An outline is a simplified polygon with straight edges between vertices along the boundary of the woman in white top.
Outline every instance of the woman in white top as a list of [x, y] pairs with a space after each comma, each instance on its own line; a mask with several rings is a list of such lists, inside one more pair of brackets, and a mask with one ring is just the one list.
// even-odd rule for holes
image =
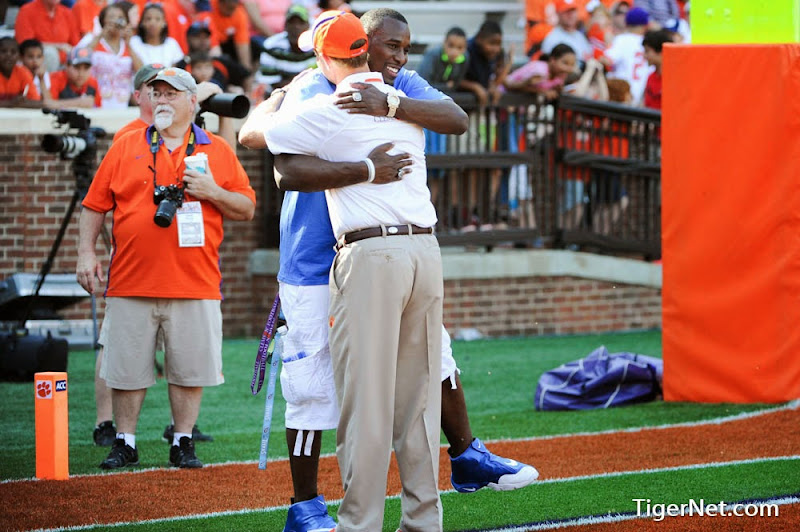
[[164, 11], [160, 4], [147, 4], [142, 13], [138, 27], [137, 34], [131, 37], [130, 44], [131, 48], [136, 52], [145, 64], [161, 64], [167, 67], [172, 66], [184, 58], [183, 52], [178, 42], [173, 38], [168, 36], [168, 28]]
[[79, 42], [78, 47], [86, 47], [93, 51], [91, 73], [97, 79], [102, 97], [102, 109], [128, 107], [133, 91], [133, 75], [143, 64], [138, 55], [130, 46], [132, 30], [129, 24], [128, 12], [122, 7], [122, 3], [108, 5], [102, 9], [98, 17], [101, 25], [101, 32], [96, 35], [88, 34]]

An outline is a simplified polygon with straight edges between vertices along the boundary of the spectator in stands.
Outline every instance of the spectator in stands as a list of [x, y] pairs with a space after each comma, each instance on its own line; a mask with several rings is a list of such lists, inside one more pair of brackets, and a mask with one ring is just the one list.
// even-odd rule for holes
[[650, 15], [650, 19], [660, 27], [664, 27], [670, 20], [679, 20], [681, 17], [681, 11], [676, 0], [634, 0], [634, 6], [645, 10]]
[[558, 25], [551, 30], [542, 42], [541, 51], [545, 54], [549, 54], [557, 44], [567, 44], [574, 50], [579, 61], [585, 62], [593, 56], [593, 49], [587, 38], [579, 29], [579, 25], [580, 21], [577, 0], [556, 0], [556, 9], [558, 16]]
[[[480, 27], [476, 35], [468, 41], [467, 47], [468, 59], [466, 72], [458, 88], [472, 92], [475, 96], [479, 106], [496, 105], [502, 95], [503, 82], [511, 66], [511, 60], [504, 52], [502, 44], [502, 30], [498, 23], [493, 21], [485, 21]], [[494, 228], [488, 223], [482, 224], [477, 210], [479, 191], [476, 171], [472, 170], [468, 173], [470, 216], [469, 223], [461, 228], [462, 232], [477, 229], [488, 230]], [[497, 127], [487, 123], [486, 114], [476, 112], [470, 126], [470, 138], [478, 139], [480, 151], [496, 149], [488, 141], [496, 132], [489, 128]], [[490, 217], [495, 218], [499, 210], [496, 205], [503, 172], [499, 169], [489, 169], [490, 180], [489, 203], [491, 211], [487, 213]]]
[[298, 43], [299, 36], [309, 28], [309, 10], [301, 4], [292, 4], [285, 14], [285, 31], [277, 33], [263, 41], [263, 51], [260, 57], [260, 64], [256, 79], [258, 83], [264, 86], [268, 95], [275, 88], [286, 86], [298, 73], [317, 64], [314, 52], [304, 52], [299, 48]]
[[507, 76], [504, 84], [507, 89], [545, 95], [547, 99], [552, 100], [559, 96], [567, 78], [570, 74], [576, 72], [577, 66], [577, 60], [574, 50], [566, 44], [559, 44], [553, 48], [548, 56], [542, 56], [541, 60], [531, 61], [525, 65], [513, 71]]
[[588, 28], [586, 34], [591, 46], [593, 50], [593, 58], [597, 59], [601, 57], [610, 44], [614, 36], [612, 28], [611, 15], [607, 8], [598, 0], [592, 0], [587, 6], [590, 16], [586, 26]]
[[[214, 63], [213, 59], [207, 54], [202, 52], [198, 52], [190, 55], [191, 74], [198, 85], [198, 99], [205, 92], [200, 89], [209, 84], [216, 86], [212, 83], [215, 72]], [[221, 137], [235, 150], [237, 146], [235, 127], [231, 117], [218, 116], [218, 129], [217, 134]]]
[[92, 53], [89, 49], [75, 47], [71, 52], [65, 69], [52, 73], [51, 78], [50, 95], [51, 99], [44, 101], [44, 106], [48, 108], [60, 109], [101, 107], [102, 99], [97, 80], [91, 75]]
[[500, 87], [511, 63], [505, 60], [502, 45], [502, 30], [499, 24], [493, 21], [485, 21], [480, 27], [476, 35], [468, 41], [467, 46], [468, 59], [466, 72], [458, 87], [462, 90], [470, 91], [474, 94], [480, 106], [497, 103], [501, 95]]
[[44, 101], [49, 94], [50, 84], [50, 73], [46, 71], [44, 64], [44, 51], [42, 43], [36, 39], [29, 39], [24, 41], [20, 44], [19, 49], [22, 64], [33, 74], [34, 83], [38, 92]]
[[262, 42], [265, 37], [270, 37], [283, 31], [284, 28], [285, 15], [293, 0], [243, 0], [242, 5], [249, 21], [250, 34], [255, 37], [261, 36], [258, 40]]
[[631, 7], [631, 2], [628, 0], [622, 0], [615, 3], [611, 9], [611, 18], [612, 32], [614, 36], [625, 32], [626, 29], [625, 18]]
[[467, 41], [466, 34], [461, 27], [452, 27], [446, 34], [443, 44], [427, 49], [418, 70], [418, 74], [428, 81], [431, 85], [440, 90], [451, 91], [459, 86], [466, 73], [467, 66]]
[[525, 5], [525, 13], [527, 28], [525, 46], [526, 55], [533, 57], [537, 57], [541, 47], [542, 41], [558, 22], [558, 18], [554, 6], [553, 0], [526, 0]]
[[184, 58], [184, 54], [178, 42], [168, 35], [168, 28], [164, 8], [159, 4], [147, 4], [142, 12], [136, 35], [132, 36], [130, 40], [131, 49], [135, 51], [143, 63], [148, 64], [155, 63], [162, 64], [167, 67], [172, 66]]
[[[173, 38], [180, 44], [181, 48], [185, 54], [189, 53], [187, 41], [187, 31], [191, 24], [197, 22], [210, 21], [210, 13], [207, 8], [204, 12], [204, 8], [198, 0], [197, 4], [191, 0], [171, 0], [162, 4], [165, 12], [169, 36]], [[218, 44], [216, 35], [212, 39], [214, 47]]]
[[15, 23], [15, 37], [18, 43], [31, 39], [37, 39], [43, 44], [45, 56], [45, 67], [47, 71], [57, 70], [66, 61], [68, 52], [80, 41], [80, 35], [77, 23], [71, 9], [59, 4], [59, 0], [34, 0], [20, 7]]
[[[219, 51], [219, 46], [212, 46], [212, 34], [209, 20], [194, 21], [187, 30], [186, 39], [190, 55], [199, 52], [204, 52], [211, 56], [214, 62], [215, 72], [211, 82], [217, 84], [223, 91], [236, 92], [242, 92], [246, 80], [251, 72], [233, 59]], [[188, 57], [176, 64], [179, 68], [183, 68], [191, 71]]]
[[653, 69], [647, 80], [644, 95], [644, 106], [653, 109], [661, 110], [662, 94], [662, 63], [663, 45], [673, 41], [674, 37], [672, 33], [667, 30], [662, 29], [657, 31], [649, 31], [644, 35], [643, 40], [644, 56]]
[[629, 82], [634, 105], [640, 105], [644, 92], [645, 85], [649, 71], [642, 44], [642, 39], [649, 23], [649, 14], [641, 8], [635, 7], [626, 13], [626, 31], [614, 38], [611, 45], [606, 51], [601, 61], [608, 69], [607, 78], [612, 79], [622, 79]]
[[103, 108], [121, 108], [128, 107], [132, 93], [132, 81], [134, 73], [143, 65], [139, 55], [129, 47], [129, 42], [133, 32], [129, 24], [128, 13], [119, 3], [107, 5], [100, 13], [101, 33], [97, 35], [86, 35], [81, 42], [81, 46], [92, 50], [92, 74], [97, 80], [101, 91]]
[[25, 66], [17, 64], [19, 57], [19, 46], [13, 37], [1, 37], [0, 42], [0, 107], [29, 107], [34, 108], [41, 107], [40, 96], [34, 82], [33, 75]]
[[[240, 4], [239, 0], [214, 0], [212, 4], [211, 17], [211, 25], [212, 31], [220, 35], [219, 40], [223, 53], [236, 58], [241, 65], [252, 72], [252, 65], [248, 17], [246, 11]], [[245, 88], [249, 90], [249, 82]]]
[[108, 0], [77, 0], [72, 9], [73, 14], [76, 20], [81, 37], [89, 33], [94, 33], [99, 27], [98, 16], [100, 12], [107, 4]]

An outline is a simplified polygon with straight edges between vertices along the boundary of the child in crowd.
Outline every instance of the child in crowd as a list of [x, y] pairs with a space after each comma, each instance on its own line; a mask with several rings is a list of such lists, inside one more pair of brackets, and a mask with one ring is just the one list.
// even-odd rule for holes
[[44, 49], [42, 43], [36, 39], [27, 39], [21, 43], [19, 47], [22, 63], [33, 75], [34, 82], [37, 90], [44, 100], [49, 97], [50, 81], [50, 74], [45, 67]]
[[130, 46], [137, 53], [144, 64], [150, 64], [155, 63], [172, 66], [183, 58], [184, 54], [179, 43], [173, 38], [168, 35], [168, 28], [164, 8], [159, 4], [147, 4], [142, 12], [136, 35], [132, 36], [130, 40]]
[[268, 94], [275, 88], [282, 87], [286, 85], [299, 73], [316, 65], [316, 57], [312, 51], [305, 52], [300, 49], [298, 44], [299, 36], [305, 31], [309, 29], [310, 14], [307, 8], [300, 4], [293, 4], [287, 10], [285, 16], [285, 30], [264, 40], [259, 60], [259, 67], [255, 77], [260, 96], [254, 99], [263, 99], [263, 94]]
[[0, 107], [23, 107], [36, 108], [41, 107], [40, 96], [33, 79], [33, 75], [25, 66], [17, 64], [19, 57], [19, 47], [14, 38], [9, 36], [0, 38]]
[[426, 50], [425, 54], [418, 70], [418, 74], [439, 90], [454, 90], [460, 83], [466, 73], [467, 65], [467, 39], [464, 30], [459, 27], [452, 27], [447, 33], [443, 44]]
[[569, 74], [576, 72], [577, 66], [577, 57], [574, 50], [568, 44], [559, 44], [553, 48], [549, 56], [542, 56], [540, 60], [532, 61], [510, 73], [505, 79], [504, 84], [507, 89], [512, 90], [542, 94], [549, 100], [557, 98], [560, 93]]
[[[189, 63], [186, 68], [198, 84], [205, 82], [214, 82], [215, 72], [215, 67], [214, 60], [207, 52], [195, 52], [189, 56]], [[232, 148], [236, 149], [237, 144], [234, 124], [231, 117], [218, 116], [219, 123], [217, 132]]]
[[476, 35], [468, 41], [467, 46], [468, 59], [466, 72], [463, 79], [458, 86], [462, 90], [473, 92], [480, 106], [497, 103], [502, 93], [501, 89], [502, 83], [510, 67], [510, 61], [505, 61], [502, 44], [502, 30], [498, 23], [493, 21], [485, 21], [480, 27]]
[[45, 100], [44, 106], [48, 108], [60, 109], [101, 107], [102, 100], [97, 81], [91, 74], [92, 54], [88, 48], [74, 48], [70, 53], [66, 69], [51, 73], [50, 101]]
[[195, 52], [189, 56], [190, 61], [186, 68], [197, 82], [200, 83], [205, 81], [212, 82], [214, 75], [214, 65], [213, 60], [210, 55], [204, 52]]
[[654, 67], [654, 70], [647, 79], [644, 96], [644, 106], [650, 108], [660, 110], [662, 103], [662, 64], [663, 44], [673, 42], [673, 34], [669, 31], [664, 29], [656, 31], [648, 31], [643, 37], [644, 56], [650, 65]]

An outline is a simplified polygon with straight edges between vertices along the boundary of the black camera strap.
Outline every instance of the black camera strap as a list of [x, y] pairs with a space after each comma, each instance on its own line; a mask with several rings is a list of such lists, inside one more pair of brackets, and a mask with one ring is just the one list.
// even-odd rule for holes
[[[157, 182], [157, 173], [156, 169], [157, 163], [157, 155], [160, 149], [160, 135], [157, 129], [153, 125], [150, 137], [150, 150], [153, 156], [153, 163], [151, 168], [150, 168], [153, 173], [153, 180], [154, 190], [158, 187]], [[195, 134], [193, 129], [191, 129], [189, 135], [189, 140], [186, 149], [186, 156], [191, 156], [194, 152], [196, 143], [195, 140]]]

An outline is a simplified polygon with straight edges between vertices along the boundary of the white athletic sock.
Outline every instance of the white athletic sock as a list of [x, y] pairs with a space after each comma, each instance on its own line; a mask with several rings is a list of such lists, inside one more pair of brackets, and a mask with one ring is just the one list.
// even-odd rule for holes
[[175, 432], [174, 435], [172, 445], [179, 446], [181, 437], [188, 437], [189, 439], [193, 438], [191, 433], [181, 433]]
[[136, 447], [136, 439], [135, 434], [129, 433], [117, 433], [116, 438], [118, 439], [122, 438], [127, 445], [135, 449]]

